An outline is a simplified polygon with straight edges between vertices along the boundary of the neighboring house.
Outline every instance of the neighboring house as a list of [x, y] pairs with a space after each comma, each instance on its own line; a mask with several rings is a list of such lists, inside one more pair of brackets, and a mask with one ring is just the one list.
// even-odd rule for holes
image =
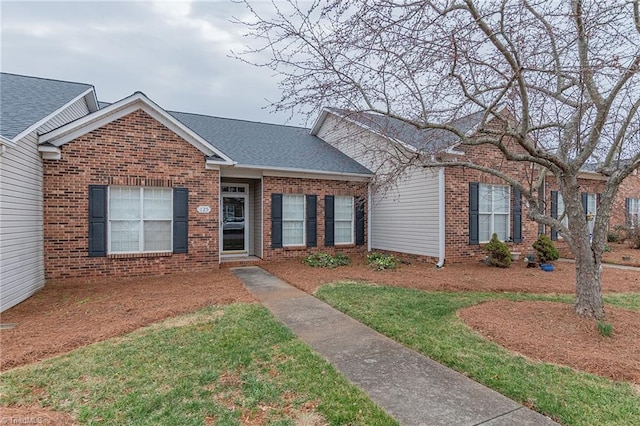
[[[451, 159], [460, 158], [464, 160], [472, 158], [474, 163], [495, 168], [523, 182], [532, 178], [529, 164], [505, 161], [501, 153], [493, 146], [464, 146], [455, 135], [444, 130], [432, 129], [419, 130], [408, 124], [395, 119], [370, 113], [354, 113], [333, 108], [325, 108], [313, 127], [312, 132], [375, 172], [374, 187], [382, 181], [383, 189], [372, 192], [370, 208], [370, 245], [372, 249], [408, 254], [433, 260], [440, 266], [446, 261], [457, 262], [485, 256], [482, 246], [495, 233], [514, 251], [529, 251], [540, 232], [546, 232], [557, 240], [557, 233], [526, 218], [528, 205], [518, 191], [492, 175], [463, 167], [424, 168], [419, 166], [406, 166], [412, 157], [425, 155]], [[640, 178], [635, 174], [625, 180], [619, 192], [610, 226], [626, 223], [628, 217], [637, 217], [640, 207]], [[597, 213], [597, 194], [602, 191], [603, 176], [586, 170], [579, 179], [584, 189], [583, 202], [586, 212]], [[448, 123], [467, 135], [473, 135], [481, 123], [483, 114], [479, 112]], [[561, 214], [563, 206], [554, 183], [551, 178], [546, 184], [546, 205], [550, 207], [552, 216]]]
[[0, 311], [4, 311], [30, 296], [44, 285], [45, 277], [43, 249], [43, 170], [41, 153], [47, 151], [50, 147], [37, 145], [39, 135], [97, 110], [97, 101], [92, 85], [0, 73]]

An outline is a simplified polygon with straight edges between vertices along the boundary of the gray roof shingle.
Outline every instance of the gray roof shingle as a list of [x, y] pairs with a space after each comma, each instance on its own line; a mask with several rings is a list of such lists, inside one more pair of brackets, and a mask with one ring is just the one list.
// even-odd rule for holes
[[310, 134], [310, 129], [304, 128], [271, 124], [177, 112], [168, 112], [200, 136], [242, 166], [254, 166], [267, 168], [286, 168], [337, 173], [372, 174], [368, 169], [319, 138]]
[[[354, 112], [346, 110], [334, 108], [327, 108], [330, 112], [350, 119], [371, 130], [409, 145], [421, 151], [436, 152], [444, 150], [458, 143], [459, 139], [454, 133], [441, 129], [419, 129], [412, 125], [403, 121], [383, 115], [364, 112]], [[465, 134], [481, 123], [484, 114], [483, 110], [460, 118], [447, 123]]]
[[26, 129], [57, 110], [76, 97], [92, 87], [91, 85], [85, 84], [4, 73], [0, 73], [0, 134], [7, 139], [12, 139]]

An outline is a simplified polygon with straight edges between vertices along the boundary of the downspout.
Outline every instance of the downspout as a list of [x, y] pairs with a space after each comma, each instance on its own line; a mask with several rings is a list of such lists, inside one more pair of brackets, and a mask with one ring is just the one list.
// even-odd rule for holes
[[372, 247], [372, 237], [371, 233], [372, 225], [372, 195], [371, 182], [368, 185], [368, 189], [367, 198], [368, 196], [367, 205], [367, 251], [371, 253]]
[[438, 263], [436, 264], [436, 268], [442, 268], [445, 263], [445, 237], [446, 233], [445, 210], [445, 176], [444, 167], [440, 167], [438, 170], [438, 189], [439, 207], [438, 211], [439, 217], [439, 256]]

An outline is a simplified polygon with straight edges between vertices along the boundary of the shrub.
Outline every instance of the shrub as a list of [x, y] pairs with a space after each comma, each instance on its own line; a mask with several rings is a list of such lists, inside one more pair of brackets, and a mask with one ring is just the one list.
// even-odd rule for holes
[[607, 236], [607, 242], [613, 243], [617, 243], [620, 242], [621, 238], [620, 234], [616, 232], [609, 232]]
[[309, 266], [314, 267], [323, 267], [334, 268], [340, 266], [348, 265], [350, 262], [350, 258], [342, 254], [338, 254], [334, 256], [327, 253], [318, 253], [316, 254], [311, 254], [307, 256], [303, 259], [303, 263]]
[[542, 234], [538, 238], [533, 244], [533, 248], [536, 252], [537, 255], [541, 263], [545, 263], [559, 259], [559, 253], [552, 240], [546, 235]]
[[488, 264], [492, 266], [504, 268], [508, 268], [512, 262], [510, 250], [506, 244], [498, 239], [497, 233], [494, 233], [491, 238], [490, 242], [485, 245], [484, 248], [488, 253]]
[[389, 269], [396, 269], [397, 260], [393, 255], [374, 252], [367, 255], [366, 258], [366, 264], [379, 271]]
[[611, 323], [601, 322], [603, 321], [597, 321], [597, 326], [598, 330], [602, 336], [607, 337], [611, 337], [611, 336], [613, 332], [613, 327]]

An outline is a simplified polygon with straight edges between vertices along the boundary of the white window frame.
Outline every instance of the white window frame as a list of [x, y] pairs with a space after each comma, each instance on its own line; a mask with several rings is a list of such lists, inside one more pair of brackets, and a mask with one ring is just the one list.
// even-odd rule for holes
[[630, 201], [629, 205], [630, 211], [626, 213], [629, 215], [629, 220], [632, 226], [640, 226], [640, 198], [635, 198], [629, 197]]
[[558, 218], [561, 218], [564, 214], [564, 216], [561, 221], [563, 225], [568, 227], [568, 217], [565, 213], [566, 208], [562, 194], [558, 191], [557, 194], [557, 212]]
[[[507, 217], [506, 224], [507, 222], [507, 232], [504, 241], [509, 241], [511, 238], [511, 195], [511, 187], [507, 185], [487, 184], [480, 183], [478, 190], [479, 194], [482, 192], [481, 187], [487, 187], [491, 188], [491, 211], [482, 211], [481, 208], [482, 202], [478, 201], [479, 224], [478, 233], [481, 234], [480, 230], [481, 224], [480, 217], [488, 215], [490, 216], [489, 226], [490, 226], [489, 233], [490, 237], [495, 231], [495, 216], [498, 215]], [[499, 212], [495, 212], [494, 195], [496, 188], [502, 189], [507, 188], [508, 192], [508, 204], [506, 213]], [[480, 240], [481, 245], [490, 241], [488, 240]]]
[[[354, 231], [355, 215], [354, 196], [334, 196], [334, 245], [347, 245], [354, 244]], [[351, 208], [350, 209], [351, 214], [349, 220], [342, 219], [338, 220], [335, 212], [337, 211], [336, 207], [339, 199], [344, 200], [349, 198]], [[337, 241], [337, 223], [345, 223], [349, 221], [350, 227], [350, 234], [349, 232], [350, 240], [348, 241]]]
[[[140, 204], [139, 211], [141, 216], [137, 220], [140, 224], [138, 231], [139, 233], [138, 241], [139, 249], [135, 251], [116, 251], [112, 250], [112, 244], [113, 240], [112, 235], [112, 222], [120, 222], [126, 220], [112, 219], [109, 213], [107, 217], [107, 226], [108, 254], [129, 254], [152, 253], [166, 253], [173, 252], [173, 188], [143, 187], [113, 186], [108, 186], [107, 211], [110, 212], [111, 202], [111, 193], [112, 189], [117, 188], [138, 189], [138, 199]], [[147, 189], [162, 189], [167, 191], [170, 193], [171, 201], [171, 211], [170, 220], [144, 219], [144, 190]], [[147, 222], [170, 222], [170, 235], [171, 244], [169, 248], [165, 250], [144, 250], [144, 223]]]
[[[306, 245], [306, 199], [305, 195], [301, 194], [283, 194], [282, 199], [282, 239], [283, 247], [300, 247]], [[285, 198], [295, 198], [302, 198], [302, 204], [303, 208], [302, 215], [302, 220], [296, 219], [289, 219], [285, 218]], [[285, 236], [286, 228], [284, 224], [288, 222], [302, 222], [302, 241], [291, 244], [285, 244], [286, 239]]]

